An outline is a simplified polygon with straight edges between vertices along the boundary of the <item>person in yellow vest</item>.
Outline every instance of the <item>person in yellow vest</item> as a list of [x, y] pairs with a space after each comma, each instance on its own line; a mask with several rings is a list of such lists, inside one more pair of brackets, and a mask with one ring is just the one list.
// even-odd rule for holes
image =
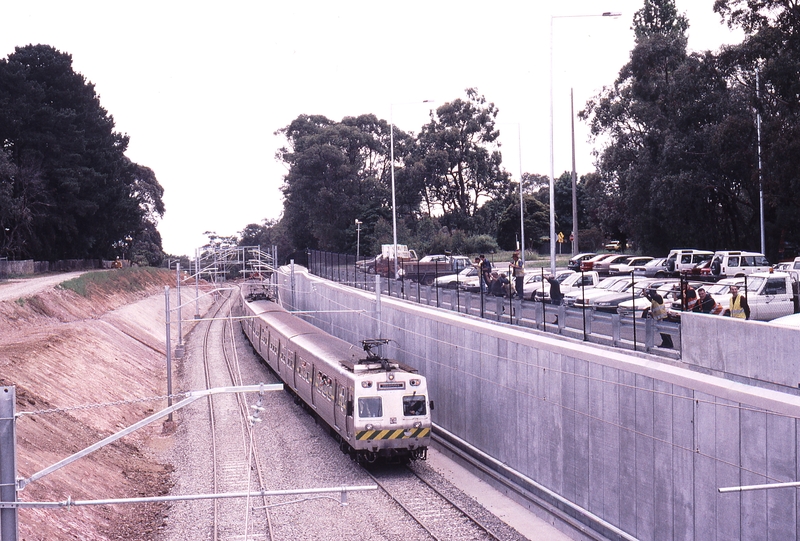
[[730, 289], [731, 296], [730, 301], [730, 317], [748, 320], [751, 312], [746, 298], [738, 292], [738, 286], [731, 284]]
[[[667, 318], [667, 310], [664, 304], [664, 300], [662, 296], [658, 294], [656, 289], [650, 288], [645, 293], [645, 297], [651, 302], [650, 315], [656, 322], [661, 322]], [[674, 346], [671, 335], [664, 332], [660, 332], [662, 343], [657, 347], [668, 348], [673, 348]]]

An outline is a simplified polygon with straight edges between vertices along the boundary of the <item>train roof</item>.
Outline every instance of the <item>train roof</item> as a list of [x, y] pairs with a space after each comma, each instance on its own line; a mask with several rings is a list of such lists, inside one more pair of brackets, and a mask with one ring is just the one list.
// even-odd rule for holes
[[[366, 352], [347, 342], [327, 333], [305, 320], [290, 312], [271, 300], [257, 300], [248, 302], [255, 314], [259, 316], [298, 346], [306, 350], [314, 356], [338, 359], [342, 369], [354, 373], [366, 373], [375, 371], [400, 370], [412, 373], [418, 373], [417, 369], [398, 361], [384, 359]], [[389, 341], [365, 341], [386, 343]]]

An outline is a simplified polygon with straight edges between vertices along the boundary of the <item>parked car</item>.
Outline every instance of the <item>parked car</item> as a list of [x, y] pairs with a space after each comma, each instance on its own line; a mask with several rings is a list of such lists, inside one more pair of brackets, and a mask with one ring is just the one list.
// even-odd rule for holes
[[[568, 276], [560, 284], [560, 289], [566, 300], [568, 294], [576, 291], [579, 292], [582, 290], [590, 290], [600, 283], [600, 279], [599, 274], [593, 271], [588, 272], [574, 273]], [[549, 301], [550, 298], [549, 293], [550, 288], [549, 283], [545, 282], [540, 290], [534, 292], [535, 297], [530, 300], [543, 301]]]
[[[595, 298], [589, 303], [590, 307], [598, 311], [603, 312], [618, 313], [618, 307], [622, 302], [631, 301], [643, 296], [645, 291], [652, 288], [657, 289], [669, 284], [670, 288], [677, 280], [668, 278], [642, 278], [634, 280], [631, 288], [630, 283], [630, 278], [626, 276], [629, 286], [619, 291], [613, 291], [607, 294]], [[644, 299], [647, 303], [649, 307], [649, 301]]]
[[609, 277], [601, 279], [595, 271], [583, 272], [584, 276], [590, 274], [596, 276], [596, 281], [592, 284], [588, 284], [582, 289], [578, 287], [574, 287], [564, 293], [564, 303], [568, 306], [574, 306], [578, 298], [579, 299], [583, 299], [585, 295], [598, 288], [605, 289], [609, 287], [613, 283], [620, 279], [617, 277]]
[[623, 254], [614, 254], [610, 256], [595, 262], [592, 270], [597, 271], [601, 275], [606, 275], [606, 276], [610, 274], [610, 268], [612, 264], [616, 264], [626, 260], [631, 256]]
[[595, 271], [594, 265], [598, 262], [611, 257], [616, 257], [618, 254], [610, 253], [602, 253], [604, 254], [599, 254], [591, 258], [585, 260], [581, 262], [580, 271]]
[[691, 273], [695, 267], [704, 261], [709, 260], [713, 257], [714, 253], [709, 251], [690, 249], [676, 249], [669, 252], [666, 261], [667, 271], [674, 276], [682, 274]]
[[610, 265], [609, 270], [609, 275], [612, 276], [625, 274], [629, 274], [634, 271], [635, 267], [639, 266], [643, 266], [648, 262], [652, 260], [653, 258], [649, 256], [629, 256], [624, 261], [616, 263]]
[[666, 267], [666, 258], [655, 258], [643, 265], [638, 265], [634, 267], [634, 275], [638, 277], [646, 277], [650, 278], [655, 277], [665, 277], [669, 275], [669, 272]]
[[608, 243], [605, 244], [604, 248], [609, 251], [619, 252], [620, 250], [624, 249], [624, 245], [621, 241], [617, 240], [613, 240]]
[[575, 272], [580, 271], [581, 263], [597, 255], [596, 253], [592, 252], [588, 253], [580, 253], [574, 256], [569, 260], [567, 265], [567, 269], [575, 271]]
[[570, 301], [569, 305], [578, 308], [590, 308], [594, 300], [602, 297], [611, 293], [617, 293], [627, 291], [632, 285], [630, 277], [608, 277], [601, 281], [596, 287], [591, 290], [585, 291], [585, 293], [575, 292], [569, 293]]
[[780, 317], [769, 321], [770, 324], [779, 326], [784, 327], [800, 329], [800, 313], [796, 313]]
[[435, 279], [434, 286], [449, 289], [457, 289], [461, 283], [463, 283], [472, 277], [477, 277], [479, 273], [478, 269], [471, 265], [465, 268], [458, 273], [441, 276]]
[[[779, 317], [796, 313], [796, 288], [790, 274], [781, 272], [767, 272], [765, 273], [755, 273], [748, 276], [746, 282], [743, 277], [734, 279], [740, 284], [746, 283], [746, 291], [739, 292], [745, 294], [751, 311], [750, 320], [769, 321]], [[730, 293], [721, 293], [717, 296], [712, 294], [716, 302], [721, 303], [726, 313], [729, 307]], [[724, 280], [718, 283], [723, 284]]]
[[[541, 290], [543, 285], [549, 289], [549, 282], [542, 279], [544, 275], [540, 272], [528, 272], [525, 277], [525, 280], [523, 284], [523, 298], [533, 300], [535, 300], [535, 296], [536, 292]], [[571, 270], [561, 270], [556, 272], [556, 278], [561, 285], [571, 275], [575, 274], [575, 272]]]
[[713, 256], [710, 265], [710, 272], [713, 276], [721, 278], [742, 276], [752, 274], [758, 272], [766, 272], [770, 270], [771, 266], [766, 257], [762, 254], [754, 252], [738, 251], [716, 251]]
[[[651, 302], [644, 296], [644, 292], [640, 291], [638, 295], [634, 298], [633, 296], [629, 299], [619, 302], [617, 306], [617, 313], [622, 317], [643, 317], [647, 315], [651, 306]], [[674, 286], [679, 284], [679, 280], [674, 278], [658, 278], [664, 280], [664, 283], [656, 288], [657, 293], [664, 298], [665, 306], [669, 307], [674, 299], [671, 296]]]
[[411, 260], [401, 263], [400, 275], [406, 279], [415, 281], [425, 285], [429, 285], [433, 284], [436, 278], [442, 275], [446, 275], [460, 272], [464, 268], [472, 266], [471, 262], [467, 256], [456, 256], [443, 254], [439, 255], [428, 255], [423, 257], [417, 261]]

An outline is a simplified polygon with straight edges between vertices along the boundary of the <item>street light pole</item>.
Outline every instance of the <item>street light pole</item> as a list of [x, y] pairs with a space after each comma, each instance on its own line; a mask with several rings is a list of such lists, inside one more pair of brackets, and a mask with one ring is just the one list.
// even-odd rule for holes
[[554, 20], [558, 18], [612, 17], [618, 17], [622, 14], [611, 12], [605, 12], [601, 14], [577, 15], [551, 15], [550, 26], [550, 167], [549, 190], [550, 212], [550, 261], [551, 273], [555, 276], [556, 260], [555, 215], [554, 201], [555, 197], [554, 192], [554, 86], [554, 59], [553, 50]]
[[[391, 178], [392, 204], [393, 228], [393, 236], [395, 279], [398, 279], [399, 267], [397, 249], [397, 227], [396, 204], [395, 179], [394, 162], [393, 111], [393, 102], [390, 106], [390, 156]], [[422, 103], [429, 103], [433, 101], [427, 99], [420, 102], [409, 102], [409, 104]]]
[[578, 216], [577, 193], [576, 153], [575, 148], [574, 110], [574, 100], [573, 89], [570, 89], [570, 96], [571, 115], [572, 169], [571, 179], [572, 187], [572, 233], [571, 237], [572, 253], [573, 257], [578, 254]]
[[355, 219], [355, 224], [357, 227], [357, 257], [356, 261], [357, 263], [360, 257], [360, 226], [363, 222], [357, 219]]

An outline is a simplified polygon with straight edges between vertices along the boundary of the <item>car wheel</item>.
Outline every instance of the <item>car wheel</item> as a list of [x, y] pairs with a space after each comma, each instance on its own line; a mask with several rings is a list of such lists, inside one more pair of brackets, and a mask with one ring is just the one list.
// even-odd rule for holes
[[711, 267], [711, 271], [715, 276], [719, 276], [721, 271], [721, 266], [719, 261], [716, 261], [712, 263]]

